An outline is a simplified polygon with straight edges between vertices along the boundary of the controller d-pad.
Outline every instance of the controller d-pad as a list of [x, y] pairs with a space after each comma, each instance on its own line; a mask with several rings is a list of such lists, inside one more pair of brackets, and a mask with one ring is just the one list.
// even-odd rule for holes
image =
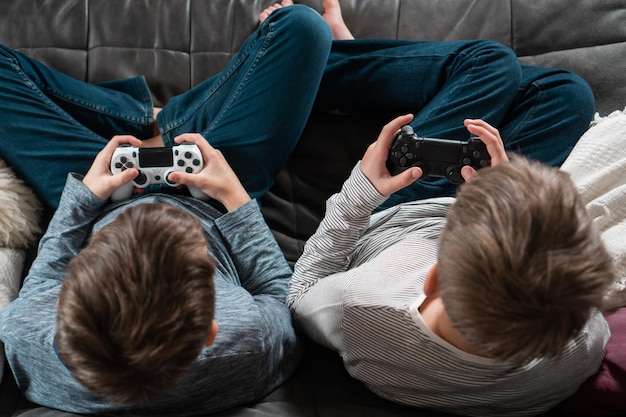
[[119, 170], [124, 171], [129, 168], [133, 168], [134, 166], [133, 162], [127, 159], [126, 157], [122, 156], [119, 162], [114, 162], [114, 167]]

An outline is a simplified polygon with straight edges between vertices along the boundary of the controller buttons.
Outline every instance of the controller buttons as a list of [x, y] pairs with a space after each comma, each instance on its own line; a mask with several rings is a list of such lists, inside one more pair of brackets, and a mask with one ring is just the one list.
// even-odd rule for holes
[[139, 171], [139, 173], [135, 179], [134, 180], [135, 183], [140, 186], [146, 184], [148, 180], [148, 177], [141, 171]]
[[129, 168], [133, 168], [134, 166], [133, 162], [127, 159], [125, 156], [121, 156], [119, 162], [116, 162], [114, 165], [115, 168], [120, 170], [123, 171]]
[[191, 152], [187, 151], [188, 152], [185, 152], [184, 156], [186, 159], [190, 159], [194, 156], [193, 155]]
[[185, 170], [186, 172], [191, 174], [192, 172], [193, 174], [193, 169], [192, 167], [189, 167], [185, 168]]
[[490, 161], [486, 159], [481, 159], [479, 163], [481, 167], [485, 167], [490, 165]]
[[449, 182], [453, 184], [459, 184], [463, 182], [463, 178], [460, 171], [452, 168], [448, 168], [446, 175], [448, 179]]
[[476, 150], [472, 153], [472, 154], [474, 158], [478, 159], [479, 158], [483, 155], [482, 154], [480, 151]]
[[196, 160], [195, 158], [192, 162], [192, 164], [195, 166], [200, 166], [201, 162], [200, 160], [196, 158]]
[[467, 157], [465, 157], [462, 159], [462, 163], [465, 165], [470, 165], [471, 163], [471, 159]]
[[183, 160], [178, 160], [177, 163], [177, 165], [181, 167], [185, 166], [185, 161]]

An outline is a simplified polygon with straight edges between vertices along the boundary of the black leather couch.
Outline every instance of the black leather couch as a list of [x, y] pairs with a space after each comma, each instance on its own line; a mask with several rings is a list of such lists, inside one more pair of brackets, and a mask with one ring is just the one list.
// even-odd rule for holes
[[[258, 23], [258, 14], [272, 0], [5, 0], [0, 3], [0, 41], [30, 55], [79, 79], [96, 82], [142, 74], [146, 76], [157, 105], [162, 105], [172, 96], [182, 92], [220, 70]], [[344, 18], [356, 37], [368, 37], [434, 40], [489, 38], [510, 46], [524, 63], [565, 68], [580, 74], [592, 87], [600, 114], [623, 108], [626, 100], [626, 0], [343, 0]], [[300, 254], [306, 238], [312, 234], [323, 214], [325, 199], [338, 189], [369, 142], [375, 139], [384, 120], [376, 120], [313, 114], [293, 156], [262, 203], [265, 216], [288, 260], [293, 263]], [[308, 342], [303, 364], [291, 380], [262, 401], [222, 412], [217, 416], [378, 416], [442, 416], [436, 413], [399, 406], [376, 397], [347, 375], [337, 355]], [[6, 372], [0, 391], [0, 416], [67, 416], [71, 415], [31, 404], [18, 392], [10, 372]], [[321, 11], [321, 0], [297, 0]], [[556, 409], [549, 416], [566, 415]]]

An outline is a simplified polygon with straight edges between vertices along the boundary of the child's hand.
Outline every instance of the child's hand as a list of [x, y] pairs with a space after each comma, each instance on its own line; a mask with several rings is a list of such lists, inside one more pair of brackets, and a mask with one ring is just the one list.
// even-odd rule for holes
[[109, 142], [98, 154], [94, 160], [91, 167], [84, 177], [83, 182], [92, 193], [102, 200], [108, 199], [115, 190], [133, 180], [138, 174], [138, 170], [134, 168], [127, 169], [115, 175], [112, 174], [110, 169], [111, 159], [117, 147], [123, 144], [127, 144], [137, 147], [141, 145], [141, 141], [133, 136], [128, 135], [114, 136]]
[[[486, 145], [489, 154], [491, 158], [491, 167], [508, 161], [508, 157], [505, 150], [504, 145], [498, 130], [483, 120], [477, 119], [466, 119], [464, 123], [468, 131], [472, 134], [479, 137], [482, 142]], [[461, 174], [466, 181], [470, 180], [472, 176], [476, 174], [476, 170], [469, 166], [464, 166], [461, 170]]]
[[188, 186], [196, 187], [209, 196], [222, 203], [229, 212], [251, 200], [249, 196], [236, 175], [220, 151], [212, 147], [202, 135], [195, 133], [188, 133], [178, 136], [174, 139], [176, 143], [191, 142], [197, 145], [203, 156], [204, 167], [199, 173], [192, 174], [176, 171], [169, 174], [169, 179], [173, 182]]
[[398, 117], [384, 126], [376, 142], [372, 143], [367, 149], [361, 161], [360, 168], [363, 173], [379, 192], [382, 196], [387, 196], [409, 185], [422, 176], [423, 173], [420, 167], [412, 167], [394, 176], [390, 174], [386, 166], [386, 163], [393, 140], [402, 126], [409, 123], [413, 118], [411, 114]]

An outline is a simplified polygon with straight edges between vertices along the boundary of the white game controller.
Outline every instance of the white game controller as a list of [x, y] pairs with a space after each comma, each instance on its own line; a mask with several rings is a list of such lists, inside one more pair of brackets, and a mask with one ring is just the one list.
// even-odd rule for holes
[[[110, 197], [114, 202], [130, 198], [134, 187], [143, 188], [153, 184], [166, 184], [174, 188], [181, 185], [168, 180], [169, 173], [177, 171], [191, 173], [199, 173], [203, 167], [203, 161], [201, 152], [195, 143], [184, 143], [170, 148], [165, 147], [153, 148], [140, 148], [124, 145], [118, 147], [113, 154], [111, 162], [111, 173], [116, 174], [130, 168], [135, 168], [139, 170], [138, 176], [132, 181], [115, 190]], [[188, 187], [190, 194], [196, 198], [205, 200], [209, 197], [197, 187]]]

